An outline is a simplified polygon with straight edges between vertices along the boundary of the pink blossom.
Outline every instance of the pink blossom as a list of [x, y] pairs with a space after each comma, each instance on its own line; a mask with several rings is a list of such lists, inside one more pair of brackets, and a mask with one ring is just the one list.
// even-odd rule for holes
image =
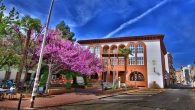
[[[89, 51], [89, 50], [82, 47], [81, 45], [77, 44], [74, 43], [68, 40], [62, 38], [62, 34], [57, 30], [51, 30], [51, 28], [48, 32], [45, 48], [44, 46], [44, 53], [43, 57], [49, 61], [52, 61], [52, 63], [59, 64], [61, 64], [68, 69], [70, 69], [74, 71], [79, 72], [82, 74], [90, 75], [95, 73], [99, 73], [102, 72], [102, 65], [100, 59], [95, 57], [95, 55]], [[39, 56], [40, 52], [40, 43], [41, 45], [43, 35], [40, 35], [37, 40], [38, 47], [36, 50], [36, 56]]]

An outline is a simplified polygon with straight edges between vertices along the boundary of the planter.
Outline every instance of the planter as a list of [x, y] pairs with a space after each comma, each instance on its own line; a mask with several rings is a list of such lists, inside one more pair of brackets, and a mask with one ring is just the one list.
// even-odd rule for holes
[[74, 92], [74, 89], [69, 90], [65, 89], [48, 89], [48, 94], [51, 95], [56, 95], [65, 93], [69, 93]]
[[23, 98], [31, 98], [32, 93], [31, 95], [30, 93], [28, 94], [24, 94], [23, 92], [22, 96], [23, 94]]
[[85, 89], [87, 87], [84, 85], [71, 85], [72, 88], [76, 88]]

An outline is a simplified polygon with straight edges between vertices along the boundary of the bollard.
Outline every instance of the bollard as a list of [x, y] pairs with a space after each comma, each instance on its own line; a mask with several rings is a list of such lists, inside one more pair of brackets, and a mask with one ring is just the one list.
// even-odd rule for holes
[[22, 98], [22, 94], [20, 94], [19, 102], [18, 103], [17, 110], [20, 110], [20, 107]]
[[121, 85], [121, 80], [119, 76], [118, 78], [118, 86], [120, 89]]

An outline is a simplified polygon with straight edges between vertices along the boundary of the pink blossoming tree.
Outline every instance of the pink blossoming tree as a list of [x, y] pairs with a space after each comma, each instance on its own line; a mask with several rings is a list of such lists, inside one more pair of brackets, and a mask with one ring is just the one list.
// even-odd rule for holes
[[[102, 70], [102, 66], [100, 59], [96, 58], [94, 54], [89, 52], [89, 50], [84, 48], [80, 45], [76, 43], [74, 43], [68, 40], [62, 38], [62, 33], [57, 30], [50, 30], [49, 29], [45, 47], [44, 48], [44, 53], [43, 58], [46, 63], [49, 64], [49, 73], [47, 82], [46, 86], [46, 90], [47, 90], [49, 81], [50, 81], [51, 71], [53, 72], [57, 72], [62, 69], [68, 69], [73, 71], [78, 72], [81, 74], [87, 75], [91, 75], [95, 73], [100, 73]], [[40, 51], [40, 43], [41, 45], [43, 35], [40, 35], [37, 40], [37, 43], [38, 47], [37, 47], [35, 55], [38, 57], [39, 57]]]

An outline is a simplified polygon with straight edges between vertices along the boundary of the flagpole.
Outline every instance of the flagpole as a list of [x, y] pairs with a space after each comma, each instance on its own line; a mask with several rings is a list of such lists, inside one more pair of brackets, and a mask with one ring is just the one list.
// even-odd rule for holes
[[48, 16], [46, 25], [46, 29], [44, 34], [43, 41], [42, 40], [40, 55], [38, 65], [36, 73], [36, 75], [35, 79], [32, 93], [30, 103], [30, 108], [33, 108], [34, 106], [35, 95], [36, 97], [35, 93], [36, 94], [39, 82], [39, 79], [41, 66], [43, 54], [43, 50], [45, 45], [46, 38], [48, 30], [48, 28], [50, 20], [52, 10], [54, 2], [54, 0], [52, 0], [51, 3]]

